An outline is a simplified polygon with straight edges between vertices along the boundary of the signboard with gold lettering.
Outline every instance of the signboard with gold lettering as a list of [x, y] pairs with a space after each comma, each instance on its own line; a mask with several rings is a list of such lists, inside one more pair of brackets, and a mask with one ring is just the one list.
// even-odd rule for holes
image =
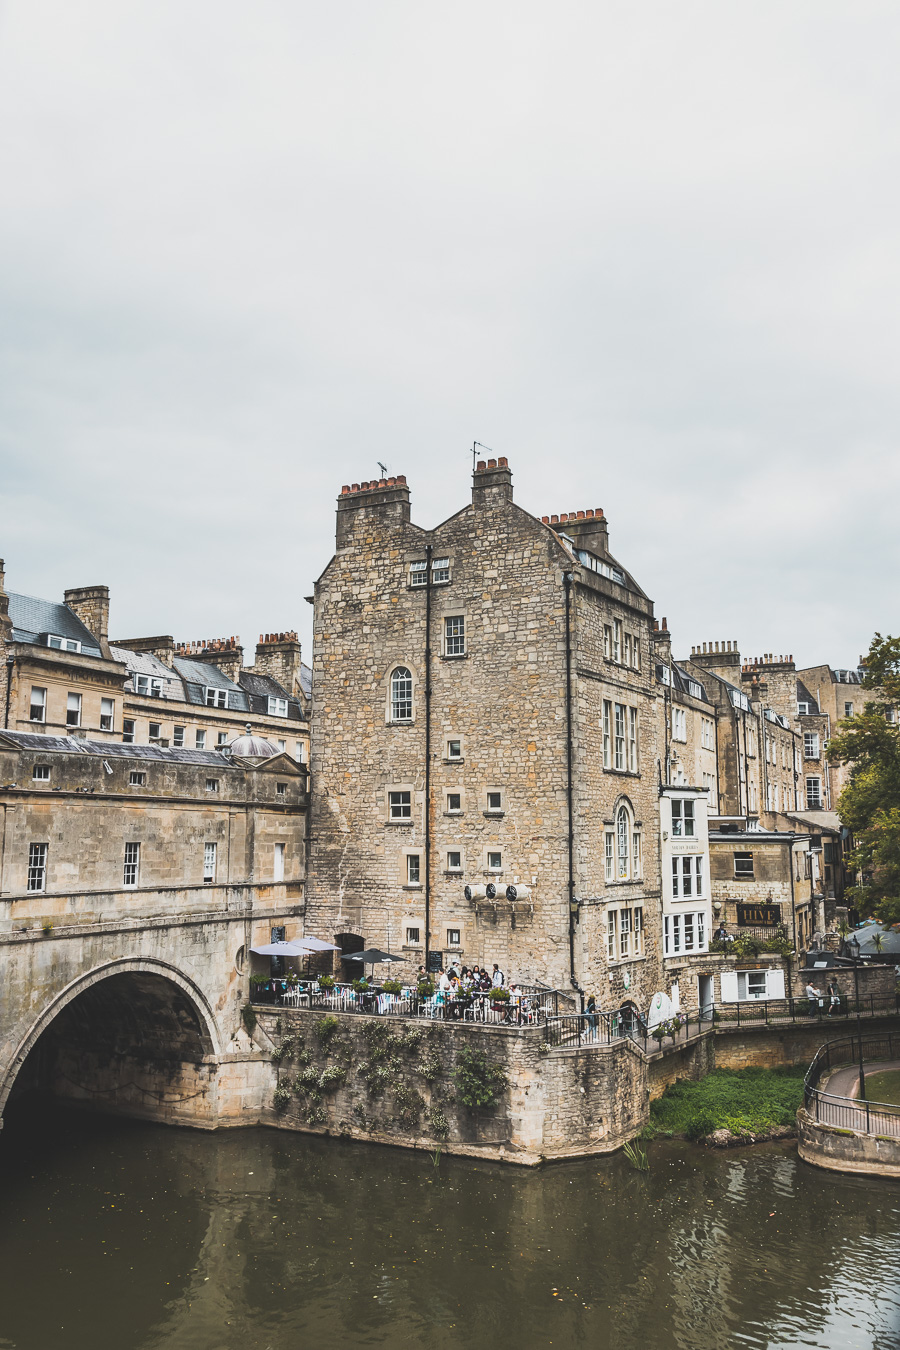
[[781, 906], [772, 904], [766, 904], [738, 903], [737, 908], [737, 922], [739, 926], [778, 926], [781, 922]]

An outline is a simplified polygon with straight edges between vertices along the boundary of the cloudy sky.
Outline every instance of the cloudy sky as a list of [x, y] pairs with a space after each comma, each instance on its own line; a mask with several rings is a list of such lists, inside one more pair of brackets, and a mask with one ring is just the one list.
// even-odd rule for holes
[[0, 547], [10, 588], [54, 598], [68, 585], [110, 584], [113, 637], [168, 632], [183, 639], [296, 627], [308, 638], [311, 612], [303, 600], [333, 551], [334, 501], [342, 483], [376, 476], [379, 459], [411, 482], [415, 521], [433, 526], [468, 500], [473, 439], [510, 458], [517, 500], [536, 514], [602, 506], [610, 519], [612, 549], [669, 618], [679, 654], [700, 640], [736, 638], [745, 654], [793, 652], [799, 663], [853, 664], [875, 629], [896, 632], [900, 400], [897, 393], [900, 13], [895, 3], [547, 0], [330, 0], [142, 0], [0, 0]]

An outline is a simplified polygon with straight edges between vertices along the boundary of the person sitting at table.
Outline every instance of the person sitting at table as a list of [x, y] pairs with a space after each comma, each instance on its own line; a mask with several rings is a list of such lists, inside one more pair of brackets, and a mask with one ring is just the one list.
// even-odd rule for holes
[[486, 968], [482, 968], [480, 974], [479, 987], [482, 992], [488, 992], [492, 987], [492, 983], [490, 975]]

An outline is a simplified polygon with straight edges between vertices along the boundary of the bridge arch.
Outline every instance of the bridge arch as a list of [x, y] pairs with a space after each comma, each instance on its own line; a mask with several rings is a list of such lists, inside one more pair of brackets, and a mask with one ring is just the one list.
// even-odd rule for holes
[[107, 961], [72, 980], [52, 998], [23, 1034], [0, 1080], [0, 1118], [5, 1110], [12, 1091], [30, 1055], [58, 1031], [77, 1036], [79, 1031], [105, 1027], [106, 1040], [100, 1051], [109, 1061], [130, 1049], [143, 1065], [163, 1058], [170, 1067], [177, 1063], [206, 1068], [207, 1084], [193, 1095], [203, 1095], [222, 1050], [222, 1040], [215, 1015], [204, 993], [193, 980], [167, 961], [144, 957], [125, 957]]

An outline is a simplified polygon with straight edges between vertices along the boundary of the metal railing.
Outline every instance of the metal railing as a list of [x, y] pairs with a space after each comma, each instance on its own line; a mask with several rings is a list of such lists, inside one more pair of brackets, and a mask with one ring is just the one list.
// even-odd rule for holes
[[844, 1038], [826, 1043], [817, 1052], [804, 1079], [804, 1108], [817, 1122], [860, 1133], [900, 1137], [900, 1107], [885, 1103], [863, 1101], [823, 1091], [817, 1086], [824, 1074], [839, 1066], [867, 1060], [888, 1060], [900, 1057], [900, 1035], [889, 1032]]
[[815, 999], [788, 997], [778, 1000], [749, 1000], [721, 1005], [715, 1009], [715, 1021], [717, 1025], [734, 1025], [738, 1026], [784, 1024], [845, 1020], [858, 1014], [862, 1017], [869, 1018], [896, 1013], [900, 1007], [900, 995], [861, 996], [859, 1000], [842, 996], [838, 1005], [832, 1007], [829, 997], [823, 995]]
[[386, 993], [376, 986], [367, 991], [360, 991], [347, 984], [336, 984], [330, 989], [321, 989], [316, 981], [292, 981], [276, 978], [250, 984], [250, 1003], [257, 1007], [312, 1008], [330, 1012], [345, 1012], [369, 1015], [463, 1021], [525, 1027], [544, 1023], [550, 1018], [558, 1016], [560, 1007], [573, 1002], [565, 992], [530, 986], [519, 986], [519, 996], [506, 1001], [493, 999], [490, 993], [479, 993], [451, 999], [438, 993], [427, 998], [420, 997], [415, 989], [405, 986], [401, 993]]
[[713, 1018], [712, 1008], [676, 1014], [671, 1018], [651, 1028], [632, 1010], [616, 1010], [588, 1012], [546, 1018], [545, 1041], [552, 1048], [576, 1048], [593, 1045], [609, 1045], [629, 1039], [649, 1053], [682, 1044], [711, 1027]]

